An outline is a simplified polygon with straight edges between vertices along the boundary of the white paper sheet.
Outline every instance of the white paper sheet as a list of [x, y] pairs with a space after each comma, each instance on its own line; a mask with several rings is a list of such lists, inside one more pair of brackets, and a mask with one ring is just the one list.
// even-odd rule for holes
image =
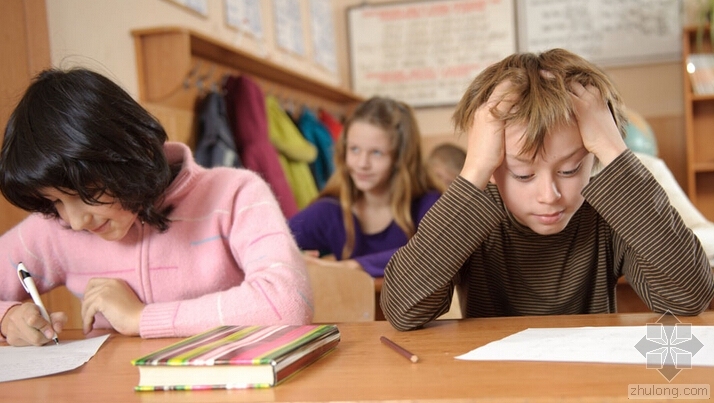
[[50, 344], [39, 347], [35, 346], [19, 347], [6, 346], [0, 347], [0, 382], [10, 381], [45, 376], [76, 369], [93, 357], [109, 335], [105, 335], [92, 338], [79, 340], [60, 340], [60, 345]]
[[714, 366], [714, 326], [690, 326], [691, 333], [687, 334], [673, 335], [671, 331], [666, 331], [667, 336], [659, 337], [655, 334], [648, 334], [647, 326], [623, 326], [619, 327], [544, 328], [531, 328], [492, 342], [455, 358], [465, 360], [498, 361], [540, 361], [636, 364], [647, 365], [646, 353], [666, 349], [670, 351], [683, 351], [691, 353], [691, 366]]

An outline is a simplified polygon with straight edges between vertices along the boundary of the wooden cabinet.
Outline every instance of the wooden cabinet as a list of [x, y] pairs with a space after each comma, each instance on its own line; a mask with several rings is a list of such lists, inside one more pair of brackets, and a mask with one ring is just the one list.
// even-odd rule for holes
[[683, 33], [683, 59], [685, 117], [687, 172], [687, 192], [690, 199], [700, 211], [710, 220], [714, 221], [714, 94], [706, 95], [698, 95], [693, 92], [689, 74], [687, 70], [687, 59], [689, 54], [701, 52], [712, 52], [712, 45], [709, 40], [709, 33], [705, 32], [702, 50], [697, 48], [697, 27], [686, 27]]
[[[3, 2], [0, 14], [0, 144], [3, 140], [5, 127], [12, 112], [35, 74], [50, 66], [49, 38], [46, 17], [46, 6], [44, 0], [10, 0]], [[0, 234], [4, 233], [26, 217], [27, 213], [12, 205], [0, 194]]]
[[[2, 5], [3, 9], [0, 13], [0, 144], [3, 139], [5, 127], [12, 111], [35, 75], [42, 70], [51, 66], [46, 4], [44, 0], [5, 0]], [[60, 311], [68, 313], [79, 312], [79, 301], [64, 287], [60, 287], [42, 296], [47, 309], [51, 312]], [[14, 226], [27, 216], [26, 212], [19, 209], [0, 196], [0, 235]], [[64, 327], [68, 329], [81, 329], [81, 316], [70, 314], [69, 323]]]

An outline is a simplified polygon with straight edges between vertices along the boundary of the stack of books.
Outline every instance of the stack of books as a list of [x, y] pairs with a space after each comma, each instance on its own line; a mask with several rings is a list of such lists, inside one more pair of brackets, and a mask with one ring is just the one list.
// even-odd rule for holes
[[140, 378], [136, 391], [214, 389], [265, 388], [274, 386], [306, 367], [334, 349], [340, 341], [340, 333], [335, 325], [304, 325], [300, 326], [222, 326], [183, 340], [148, 355], [133, 360], [132, 364], [139, 368]]
[[697, 95], [710, 95], [714, 94], [714, 54], [710, 53], [701, 53], [699, 54], [690, 54], [687, 58], [687, 71], [688, 71], [693, 93]]

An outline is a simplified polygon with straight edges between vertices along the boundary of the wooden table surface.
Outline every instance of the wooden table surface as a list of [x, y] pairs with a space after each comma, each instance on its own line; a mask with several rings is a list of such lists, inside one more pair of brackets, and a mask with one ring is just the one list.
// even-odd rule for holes
[[[138, 370], [130, 364], [130, 360], [172, 343], [177, 339], [143, 339], [112, 334], [94, 357], [82, 367], [66, 373], [34, 379], [0, 383], [0, 400], [4, 402], [198, 402], [283, 401], [537, 401], [628, 401], [628, 384], [670, 384], [659, 372], [641, 365], [535, 362], [482, 362], [454, 360], [456, 356], [493, 341], [530, 327], [632, 326], [656, 322], [661, 315], [650, 313], [497, 318], [454, 321], [438, 321], [421, 330], [400, 333], [383, 321], [339, 324], [342, 340], [336, 350], [273, 389], [245, 390], [134, 392], [133, 388], [138, 382]], [[670, 385], [685, 384], [711, 384], [714, 379], [714, 367], [697, 367], [681, 371]], [[382, 334], [419, 356], [419, 363], [412, 363], [379, 342]], [[714, 312], [709, 311], [694, 317], [680, 317], [681, 322], [696, 325], [714, 325]], [[84, 337], [79, 331], [61, 333], [64, 339]], [[701, 340], [706, 345], [714, 340]]]

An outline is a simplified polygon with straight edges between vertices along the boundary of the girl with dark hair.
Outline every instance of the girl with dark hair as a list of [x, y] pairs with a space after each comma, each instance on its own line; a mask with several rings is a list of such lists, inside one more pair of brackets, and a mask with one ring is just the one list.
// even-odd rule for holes
[[41, 72], [27, 90], [9, 120], [0, 154], [0, 191], [13, 204], [34, 214], [0, 237], [0, 254], [5, 268], [0, 274], [0, 332], [10, 345], [45, 344], [54, 330], [59, 333], [68, 316], [56, 311], [48, 324], [34, 304], [18, 302], [28, 297], [16, 277], [16, 267], [21, 261], [29, 269], [41, 293], [63, 284], [82, 300], [81, 313], [85, 333], [95, 327], [111, 327], [123, 334], [147, 337], [184, 337], [220, 324], [303, 324], [312, 321], [311, 294], [305, 266], [272, 192], [264, 181], [248, 170], [229, 168], [204, 169], [196, 164], [187, 145], [169, 141], [161, 124], [117, 85], [100, 74], [84, 69], [61, 70], [53, 69]]
[[289, 220], [289, 224], [299, 247], [305, 250], [314, 250], [333, 255], [337, 260], [320, 259], [308, 253], [305, 257], [308, 262], [324, 266], [339, 266], [364, 270], [374, 277], [381, 277], [392, 254], [414, 234], [420, 220], [440, 195], [438, 187], [428, 174], [422, 160], [419, 129], [411, 108], [406, 104], [389, 98], [373, 97], [358, 106], [344, 128], [344, 134], [337, 143], [335, 155], [336, 169], [317, 200]]

